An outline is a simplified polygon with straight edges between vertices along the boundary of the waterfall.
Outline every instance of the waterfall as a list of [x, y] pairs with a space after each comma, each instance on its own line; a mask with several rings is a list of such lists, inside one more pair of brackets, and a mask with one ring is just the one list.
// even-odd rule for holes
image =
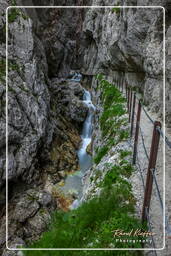
[[92, 123], [93, 115], [95, 108], [91, 101], [91, 95], [89, 91], [85, 90], [84, 93], [83, 97], [83, 101], [88, 107], [88, 113], [83, 125], [82, 134], [81, 132], [82, 143], [80, 148], [77, 153], [78, 155], [81, 172], [84, 173], [91, 167], [91, 162], [92, 160], [90, 155], [86, 153], [87, 146], [91, 143], [92, 129]]
[[[92, 103], [91, 99], [91, 95], [89, 91], [85, 90], [84, 89], [83, 101], [88, 107], [88, 113], [83, 125], [82, 134], [81, 132], [82, 143], [80, 148], [77, 153], [78, 155], [80, 168], [81, 174], [81, 178], [85, 174], [87, 170], [91, 167], [92, 163], [92, 157], [88, 154], [86, 150], [88, 145], [91, 143], [92, 137], [92, 127], [93, 123], [92, 122], [95, 109], [94, 105]], [[71, 209], [77, 208], [79, 206], [82, 193], [80, 193], [79, 198], [75, 200], [71, 206]]]
[[[61, 189], [62, 191], [67, 193], [70, 192], [75, 194], [77, 198], [72, 204], [70, 208], [73, 209], [78, 207], [80, 203], [80, 200], [82, 196], [83, 181], [83, 177], [92, 164], [92, 159], [91, 155], [87, 153], [87, 146], [91, 143], [92, 137], [93, 116], [94, 115], [95, 107], [92, 102], [91, 99], [91, 94], [88, 90], [84, 89], [83, 102], [87, 105], [88, 109], [88, 112], [85, 121], [84, 120], [82, 131], [80, 136], [81, 136], [82, 141], [80, 147], [77, 152], [79, 162], [80, 170], [71, 175], [68, 175], [65, 181], [64, 185]], [[81, 76], [80, 74], [75, 74], [71, 81], [78, 82], [80, 82]]]

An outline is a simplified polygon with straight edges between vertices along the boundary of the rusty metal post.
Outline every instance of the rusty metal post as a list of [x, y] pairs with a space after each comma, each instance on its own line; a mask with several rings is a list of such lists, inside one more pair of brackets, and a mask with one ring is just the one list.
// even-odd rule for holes
[[127, 83], [125, 81], [125, 88], [126, 98], [127, 100]]
[[121, 84], [122, 94], [123, 92], [123, 84], [124, 83], [123, 79], [124, 81], [123, 76], [122, 74], [121, 80]]
[[127, 104], [128, 112], [129, 114], [129, 110], [130, 98], [130, 88], [128, 86], [128, 91]]
[[157, 130], [156, 128], [159, 127], [161, 128], [161, 124], [159, 121], [155, 121], [153, 130], [152, 143], [151, 142], [150, 156], [148, 168], [147, 172], [146, 183], [145, 189], [143, 206], [142, 211], [142, 222], [146, 221], [147, 220], [146, 211], [149, 212], [150, 203], [151, 199], [153, 182], [153, 176], [152, 171], [155, 170], [157, 158], [159, 143], [160, 138], [160, 134]]
[[130, 91], [130, 100], [129, 113], [129, 123], [131, 119], [132, 105], [132, 89], [130, 89], [131, 93]]
[[132, 112], [131, 123], [131, 127], [130, 136], [132, 137], [133, 136], [134, 122], [135, 109], [136, 97], [136, 93], [134, 93], [133, 103]]
[[135, 135], [134, 143], [133, 158], [133, 164], [136, 164], [137, 148], [138, 144], [139, 128], [140, 124], [141, 108], [141, 103], [139, 99], [137, 114], [136, 126]]

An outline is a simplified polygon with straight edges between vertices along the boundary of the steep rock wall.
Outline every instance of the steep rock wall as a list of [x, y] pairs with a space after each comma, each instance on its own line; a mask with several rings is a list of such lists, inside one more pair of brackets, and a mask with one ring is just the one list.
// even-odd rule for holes
[[[80, 44], [83, 19], [84, 13], [83, 9], [76, 9], [72, 8], [68, 9], [48, 8], [40, 8], [36, 9], [27, 9], [28, 15], [33, 19], [36, 35], [41, 39], [45, 49], [45, 54], [47, 58], [48, 68], [48, 75], [51, 77], [67, 77], [71, 69], [80, 69], [82, 64], [83, 56], [83, 50]], [[23, 5], [38, 6], [65, 6], [84, 5], [85, 0], [78, 0], [74, 1], [66, 0], [58, 1], [60, 0], [47, 1], [26, 0], [22, 1]]]
[[[118, 11], [110, 9], [97, 9], [93, 8], [86, 11], [83, 27], [85, 42], [86, 48], [85, 46], [84, 64], [82, 70], [83, 73], [90, 76], [99, 73], [103, 73], [112, 77], [117, 82], [122, 83], [126, 83], [131, 86], [135, 87], [139, 87], [141, 92], [143, 93], [145, 102], [150, 105], [151, 110], [158, 113], [160, 117], [162, 115], [163, 101], [163, 22], [163, 12], [162, 8], [149, 9], [147, 8], [131, 9], [121, 9]], [[171, 11], [171, 7], [168, 1], [122, 1], [118, 3], [118, 1], [100, 1], [94, 0], [91, 5], [118, 5], [125, 6], [129, 5], [140, 6], [150, 6], [157, 5], [165, 7], [166, 11], [166, 85], [166, 121], [169, 127], [170, 119], [170, 107], [171, 101], [169, 96], [171, 88], [169, 67], [170, 59], [170, 55], [169, 51], [170, 47], [170, 34], [171, 22], [169, 15]]]
[[[68, 75], [70, 70], [73, 69], [77, 58], [76, 50], [78, 35], [80, 31], [78, 20], [81, 14], [75, 10], [66, 13], [65, 11], [61, 12], [57, 9], [28, 9], [22, 12], [18, 10], [12, 9], [9, 14], [9, 42], [8, 46], [9, 58], [9, 76], [8, 91], [9, 107], [8, 111], [9, 115], [8, 137], [9, 147], [9, 181], [21, 176], [25, 180], [30, 183], [40, 176], [38, 170], [35, 171], [35, 166], [38, 162], [40, 157], [45, 158], [47, 148], [49, 147], [54, 136], [58, 136], [57, 124], [61, 118], [57, 116], [56, 109], [62, 104], [58, 96], [59, 103], [56, 107], [56, 88], [49, 79], [51, 76], [58, 77]], [[1, 152], [0, 163], [0, 186], [4, 185], [5, 177], [5, 10], [11, 2], [3, 1], [1, 9], [1, 33], [2, 37], [1, 48], [1, 88], [0, 92], [1, 100], [1, 124], [2, 132], [0, 136], [0, 148]], [[74, 113], [80, 106], [74, 108], [70, 107], [67, 111], [66, 119], [68, 119], [76, 133], [78, 133], [80, 121], [78, 117]], [[48, 5], [48, 2], [40, 2], [24, 1], [24, 5]], [[64, 92], [62, 97], [66, 96], [68, 103], [75, 98], [70, 97], [64, 87]], [[68, 24], [68, 14], [75, 17], [73, 23]], [[70, 1], [62, 1], [64, 5], [70, 5]], [[56, 5], [60, 3], [57, 1], [50, 4]], [[18, 5], [23, 4], [19, 0]], [[75, 89], [69, 87], [70, 91]], [[73, 48], [68, 46], [73, 44]]]
[[[67, 76], [70, 69], [74, 69], [74, 61], [76, 58], [76, 45], [75, 38], [71, 38], [77, 28], [79, 13], [76, 16], [76, 21], [68, 28], [66, 22], [67, 16], [63, 13], [58, 15], [55, 10], [51, 11], [41, 10], [19, 10], [11, 9], [9, 12], [9, 24], [8, 29], [9, 33], [8, 46], [8, 164], [9, 194], [9, 246], [12, 247], [17, 243], [24, 244], [24, 241], [34, 240], [45, 230], [50, 218], [50, 212], [58, 206], [50, 194], [44, 190], [44, 184], [47, 178], [52, 176], [52, 182], [56, 183], [65, 177], [67, 172], [77, 170], [78, 166], [76, 151], [80, 142], [79, 130], [85, 118], [88, 109], [80, 103], [84, 92], [82, 87], [64, 79], [50, 79], [53, 77]], [[0, 31], [1, 35], [0, 48], [0, 126], [1, 130], [0, 137], [0, 213], [1, 218], [0, 223], [0, 248], [5, 246], [5, 181], [6, 177], [5, 168], [5, 123], [6, 119], [5, 114], [5, 46], [5, 9], [10, 5], [14, 4], [15, 1], [7, 1], [3, 0], [0, 9]], [[74, 44], [73, 48], [69, 48], [66, 43], [70, 42]], [[15, 3], [21, 5], [21, 0]], [[60, 45], [59, 40], [65, 41]], [[60, 33], [62, 38], [57, 39]], [[37, 228], [37, 222], [41, 225]], [[53, 45], [56, 40], [57, 46]], [[24, 4], [29, 4], [26, 0]], [[30, 5], [35, 4], [30, 1]], [[53, 34], [55, 30], [57, 33]], [[63, 52], [62, 56], [59, 55]]]

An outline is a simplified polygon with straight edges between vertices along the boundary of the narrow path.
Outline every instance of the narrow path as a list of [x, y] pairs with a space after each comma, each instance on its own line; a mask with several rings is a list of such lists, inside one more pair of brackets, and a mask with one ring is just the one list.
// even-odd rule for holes
[[[150, 155], [151, 139], [152, 138], [153, 126], [143, 111], [142, 110], [141, 117], [140, 126], [141, 128], [139, 137], [138, 148], [138, 153], [137, 170], [135, 174], [133, 175], [132, 180], [133, 190], [137, 199], [137, 210], [141, 218], [144, 195], [144, 189], [141, 175], [138, 169], [141, 169], [144, 180], [146, 185], [146, 178], [148, 163], [147, 157], [144, 152], [144, 146], [146, 147], [148, 156]], [[171, 192], [171, 188], [169, 184], [171, 184], [171, 176], [169, 172], [170, 168], [171, 168], [171, 164], [169, 156], [171, 157], [171, 150], [166, 146], [165, 151], [166, 149], [165, 176], [165, 182], [164, 181], [164, 169], [163, 140], [161, 137], [160, 140], [158, 154], [156, 166], [156, 180], [158, 184], [160, 193], [163, 201], [164, 185], [165, 184], [166, 202], [166, 212], [165, 216], [169, 222], [170, 216], [170, 210], [171, 200], [169, 199]], [[152, 229], [156, 234], [154, 237], [154, 241], [157, 249], [163, 247], [163, 212], [160, 201], [155, 184], [153, 183], [152, 195], [150, 209], [150, 220]], [[171, 239], [169, 239], [170, 233], [169, 225], [166, 229], [166, 249], [163, 251], [157, 251], [156, 254], [153, 251], [152, 255], [156, 255], [160, 256], [164, 255], [166, 256], [170, 256], [171, 246]], [[148, 111], [149, 116], [154, 120], [162, 121], [155, 113]], [[165, 132], [169, 139], [169, 137], [167, 131]], [[142, 140], [142, 135], [144, 140]], [[137, 112], [137, 105], [136, 110]], [[133, 146], [133, 139], [132, 144]]]

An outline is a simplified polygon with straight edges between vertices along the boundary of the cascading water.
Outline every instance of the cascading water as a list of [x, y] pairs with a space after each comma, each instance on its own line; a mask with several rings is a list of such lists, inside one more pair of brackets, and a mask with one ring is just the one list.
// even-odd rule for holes
[[[82, 181], [83, 177], [88, 169], [90, 168], [92, 163], [92, 159], [91, 155], [87, 153], [87, 146], [90, 145], [92, 137], [93, 116], [94, 114], [95, 108], [91, 100], [91, 96], [90, 92], [84, 89], [83, 102], [87, 105], [88, 109], [87, 117], [86, 118], [84, 122], [82, 131], [81, 135], [82, 141], [80, 148], [77, 152], [78, 157], [79, 161], [80, 170], [71, 175], [68, 175], [65, 181], [65, 185], [62, 189], [63, 191], [68, 193], [69, 192], [77, 194], [77, 198], [73, 203], [71, 206], [71, 209], [78, 207], [80, 200], [82, 196], [82, 189], [83, 185]], [[72, 78], [72, 81], [78, 81], [77, 76], [75, 79], [75, 76], [73, 80]], [[78, 77], [81, 79], [81, 76]]]
[[88, 113], [85, 121], [83, 126], [82, 135], [81, 133], [82, 143], [81, 147], [78, 151], [78, 155], [81, 172], [84, 173], [91, 167], [91, 161], [92, 161], [91, 157], [87, 152], [86, 150], [88, 145], [91, 143], [92, 129], [92, 123], [93, 115], [95, 108], [91, 101], [91, 95], [89, 91], [85, 90], [83, 98], [83, 102], [88, 106]]
[[[85, 90], [84, 89], [83, 101], [88, 107], [88, 113], [85, 121], [84, 122], [81, 136], [82, 140], [82, 143], [80, 148], [77, 153], [79, 161], [81, 178], [81, 189], [82, 187], [82, 178], [88, 169], [91, 167], [92, 163], [92, 158], [87, 152], [87, 146], [90, 145], [92, 138], [92, 133], [93, 117], [95, 109], [94, 105], [92, 103], [91, 99], [91, 95], [89, 91]], [[75, 200], [71, 206], [71, 209], [77, 208], [79, 206], [81, 197], [82, 195], [82, 191], [80, 191], [78, 199]]]

